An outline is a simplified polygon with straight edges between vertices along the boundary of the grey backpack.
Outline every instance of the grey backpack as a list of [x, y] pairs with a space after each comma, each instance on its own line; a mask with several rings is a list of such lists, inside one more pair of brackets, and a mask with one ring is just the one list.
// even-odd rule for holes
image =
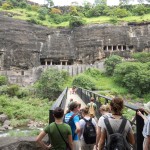
[[106, 148], [104, 149], [109, 150], [129, 150], [131, 149], [130, 145], [127, 141], [125, 137], [122, 135], [124, 134], [122, 134], [125, 128], [127, 120], [124, 117], [121, 124], [117, 132], [114, 133], [112, 128], [111, 126], [108, 118], [104, 119], [104, 120], [109, 136], [107, 138]]

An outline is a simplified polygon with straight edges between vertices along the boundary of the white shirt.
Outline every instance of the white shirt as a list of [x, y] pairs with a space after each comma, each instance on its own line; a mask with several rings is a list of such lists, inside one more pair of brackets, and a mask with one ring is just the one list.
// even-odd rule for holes
[[[86, 122], [85, 123], [84, 119], [81, 119], [79, 122], [81, 130], [81, 134], [80, 139], [83, 139], [83, 135], [84, 129]], [[92, 118], [92, 123], [96, 128], [96, 122], [94, 118]], [[90, 117], [83, 117], [87, 120], [90, 120]]]

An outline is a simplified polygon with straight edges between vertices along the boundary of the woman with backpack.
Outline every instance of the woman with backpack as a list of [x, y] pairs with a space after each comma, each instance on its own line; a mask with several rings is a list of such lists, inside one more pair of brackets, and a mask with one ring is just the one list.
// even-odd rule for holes
[[80, 127], [80, 135], [79, 133], [80, 140], [81, 150], [93, 150], [94, 146], [96, 142], [97, 128], [96, 122], [95, 119], [90, 117], [88, 111], [89, 113], [89, 111], [88, 107], [84, 107], [86, 108], [82, 109], [82, 114], [83, 118], [79, 121]]
[[[124, 105], [123, 99], [117, 97], [113, 99], [112, 100], [110, 103], [110, 107], [112, 115], [111, 117], [107, 118], [104, 119], [104, 121], [101, 126], [101, 135], [99, 143], [99, 150], [103, 150], [106, 147], [106, 149], [109, 150], [116, 150], [114, 149], [121, 150], [129, 150], [131, 149], [131, 145], [134, 145], [135, 141], [134, 139], [134, 135], [132, 129], [132, 128], [129, 121], [122, 116], [122, 112]], [[106, 142], [106, 146], [105, 145], [105, 140]]]
[[108, 104], [105, 104], [101, 105], [99, 110], [101, 115], [101, 116], [98, 121], [97, 135], [96, 142], [96, 150], [98, 150], [98, 145], [100, 138], [101, 133], [101, 129], [102, 125], [101, 127], [103, 121], [104, 121], [105, 118], [111, 117], [112, 114], [110, 112], [110, 105]]

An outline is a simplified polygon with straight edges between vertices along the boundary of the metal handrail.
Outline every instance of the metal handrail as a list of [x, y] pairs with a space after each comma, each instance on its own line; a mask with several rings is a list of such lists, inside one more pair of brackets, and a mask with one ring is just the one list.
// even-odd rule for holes
[[56, 107], [58, 107], [65, 108], [65, 107], [67, 96], [68, 87], [66, 87], [62, 93], [60, 95], [55, 102], [51, 107], [49, 110], [49, 123], [50, 123], [54, 122], [53, 111]]
[[[124, 106], [129, 109], [133, 109], [131, 110], [135, 111], [136, 131], [135, 138], [136, 136], [136, 143], [135, 148], [136, 150], [140, 150], [144, 149], [142, 147], [144, 138], [142, 134], [142, 130], [143, 130], [144, 123], [143, 119], [139, 116], [138, 117], [137, 112], [139, 109], [138, 107], [130, 104], [126, 102], [125, 102]], [[100, 98], [104, 98], [105, 100], [105, 104], [112, 100], [113, 99], [106, 96], [104, 96], [100, 94], [98, 94], [92, 91], [81, 88], [77, 88], [76, 91], [76, 92], [79, 96], [85, 103], [86, 104], [90, 102], [90, 98], [92, 97], [96, 98], [94, 99], [96, 100]], [[97, 101], [96, 102], [98, 108], [102, 105], [101, 102]], [[97, 118], [98, 117], [100, 117], [100, 115], [98, 111], [96, 113]]]

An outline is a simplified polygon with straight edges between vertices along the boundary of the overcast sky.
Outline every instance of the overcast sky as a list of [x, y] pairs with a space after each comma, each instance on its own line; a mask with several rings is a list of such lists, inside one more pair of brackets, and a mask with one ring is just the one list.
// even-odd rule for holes
[[[72, 3], [70, 2], [75, 2], [75, 1], [79, 3], [77, 4], [81, 4], [79, 5], [83, 4], [84, 0], [53, 0], [55, 6], [60, 6], [69, 5]], [[119, 4], [119, 0], [107, 0], [107, 4], [110, 5], [118, 5]], [[41, 4], [45, 4], [43, 3], [46, 2], [46, 0], [33, 0], [31, 1], [37, 2]], [[85, 0], [91, 3], [92, 3], [95, 1], [93, 0]], [[136, 2], [136, 0], [134, 0], [135, 2], [131, 2], [134, 4], [136, 4]]]

